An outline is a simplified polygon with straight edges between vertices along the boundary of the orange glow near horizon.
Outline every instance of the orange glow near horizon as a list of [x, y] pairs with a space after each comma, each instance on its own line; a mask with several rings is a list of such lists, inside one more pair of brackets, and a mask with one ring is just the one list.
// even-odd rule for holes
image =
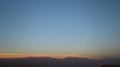
[[31, 57], [35, 57], [33, 54], [33, 56], [29, 54], [0, 54], [0, 58], [18, 58]]
[[54, 55], [50, 54], [52, 55], [48, 54], [50, 55], [38, 54], [0, 54], [0, 58], [20, 58], [33, 57], [47, 57], [56, 58], [60, 58], [73, 57], [77, 57], [84, 58], [88, 58], [90, 57], [81, 56], [73, 54], [69, 54], [68, 56], [68, 54], [64, 55], [66, 54], [61, 55], [63, 54], [59, 55]]

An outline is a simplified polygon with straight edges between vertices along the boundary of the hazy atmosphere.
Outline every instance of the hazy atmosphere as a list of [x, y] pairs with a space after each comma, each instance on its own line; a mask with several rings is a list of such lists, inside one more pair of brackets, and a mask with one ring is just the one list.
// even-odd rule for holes
[[0, 58], [21, 57], [37, 56], [60, 57], [66, 57], [73, 56], [77, 57], [96, 58], [120, 58], [120, 6], [120, 0], [0, 0]]

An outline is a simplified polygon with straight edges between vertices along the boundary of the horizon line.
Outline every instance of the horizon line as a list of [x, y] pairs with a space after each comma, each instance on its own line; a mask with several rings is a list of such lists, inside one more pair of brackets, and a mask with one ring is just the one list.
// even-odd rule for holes
[[78, 55], [74, 54], [75, 55], [71, 54], [73, 55], [69, 54], [56, 54], [58, 55], [54, 54], [56, 55], [52, 54], [17, 54], [5, 53], [7, 54], [3, 53], [5, 54], [0, 54], [0, 58], [27, 58], [31, 57], [36, 58], [43, 57], [47, 57], [59, 59], [62, 59], [70, 57], [77, 58], [81, 58], [94, 59], [104, 59], [102, 58], [97, 58], [93, 57], [95, 58], [91, 57], [82, 56]]

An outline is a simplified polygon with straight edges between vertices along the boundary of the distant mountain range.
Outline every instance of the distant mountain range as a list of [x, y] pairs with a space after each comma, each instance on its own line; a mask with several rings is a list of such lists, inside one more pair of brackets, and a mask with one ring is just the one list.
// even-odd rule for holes
[[29, 57], [27, 58], [6, 58], [8, 59], [3, 58], [5, 59], [1, 58], [0, 61], [0, 67], [100, 67], [105, 64], [118, 64], [119, 66], [120, 62], [120, 58], [109, 58], [98, 60], [94, 60], [86, 58], [71, 57], [69, 57], [62, 59], [53, 58], [47, 57]]

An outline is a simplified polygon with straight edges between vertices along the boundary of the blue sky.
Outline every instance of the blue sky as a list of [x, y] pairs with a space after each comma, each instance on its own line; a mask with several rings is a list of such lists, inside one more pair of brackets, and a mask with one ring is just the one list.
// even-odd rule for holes
[[1, 30], [0, 37], [0, 53], [12, 53], [17, 54], [15, 53], [30, 54], [68, 54], [73, 53], [79, 55], [97, 57], [115, 57], [120, 56], [120, 53], [116, 51], [120, 51], [119, 46], [120, 48], [120, 5], [120, 1], [118, 0], [1, 0], [0, 3], [0, 26], [0, 32]]

